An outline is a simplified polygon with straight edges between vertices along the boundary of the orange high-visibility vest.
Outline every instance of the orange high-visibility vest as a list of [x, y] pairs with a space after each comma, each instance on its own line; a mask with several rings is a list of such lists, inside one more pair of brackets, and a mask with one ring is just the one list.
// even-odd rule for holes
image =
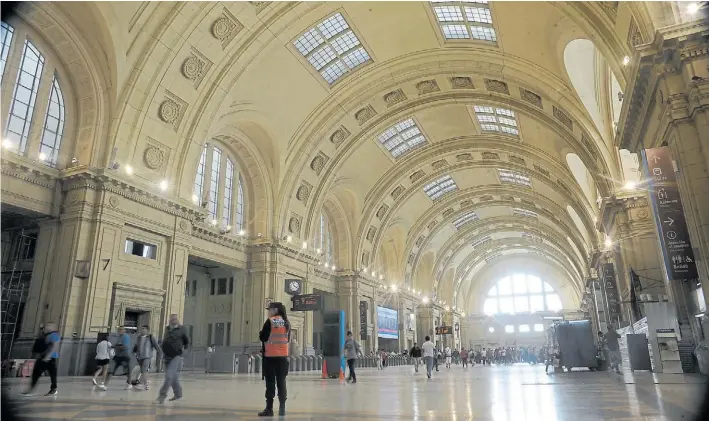
[[271, 329], [268, 341], [264, 343], [265, 348], [264, 357], [289, 357], [288, 334], [288, 330], [285, 321], [279, 316], [274, 316], [269, 318], [271, 325]]

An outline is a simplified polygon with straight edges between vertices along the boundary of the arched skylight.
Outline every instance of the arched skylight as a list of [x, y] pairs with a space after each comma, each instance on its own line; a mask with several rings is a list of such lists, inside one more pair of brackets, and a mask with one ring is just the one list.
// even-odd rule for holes
[[598, 55], [595, 46], [592, 41], [585, 39], [577, 39], [570, 42], [566, 47], [564, 51], [564, 61], [567, 73], [577, 94], [580, 98], [582, 102], [599, 131], [604, 132], [605, 128], [600, 105], [598, 101], [597, 89], [598, 75], [596, 71], [596, 59]]
[[597, 196], [595, 183], [585, 165], [578, 155], [574, 153], [570, 153], [566, 155], [567, 164], [574, 177], [590, 203], [594, 203]]
[[509, 314], [532, 313], [540, 311], [560, 311], [562, 307], [559, 296], [549, 284], [538, 277], [533, 275], [520, 273], [500, 279], [489, 291], [484, 304], [484, 313], [488, 315], [503, 314]]

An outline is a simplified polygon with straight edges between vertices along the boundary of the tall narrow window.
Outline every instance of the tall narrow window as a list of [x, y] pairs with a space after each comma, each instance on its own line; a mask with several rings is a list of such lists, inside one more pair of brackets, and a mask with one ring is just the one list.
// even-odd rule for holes
[[203, 197], [203, 190], [205, 174], [206, 158], [208, 148], [209, 144], [205, 144], [202, 150], [199, 162], [195, 179], [193, 197], [193, 202], [196, 204], [201, 204]]
[[324, 249], [325, 245], [325, 238], [326, 232], [325, 234], [326, 226], [325, 217], [322, 213], [320, 216], [320, 230], [319, 243], [319, 247], [320, 249]]
[[326, 251], [326, 260], [332, 262], [334, 257], [333, 250], [333, 242], [331, 232], [329, 228], [326, 231], [326, 242], [327, 244], [325, 249]]
[[224, 194], [223, 209], [222, 222], [224, 227], [228, 227], [231, 226], [231, 218], [232, 206], [233, 190], [234, 166], [231, 160], [227, 158], [226, 163], [226, 170], [225, 181]]
[[26, 147], [32, 119], [40, 79], [44, 64], [44, 58], [37, 48], [28, 40], [25, 40], [21, 62], [14, 93], [10, 109], [10, 113], [6, 130], [6, 139], [10, 144], [7, 146], [20, 152], [24, 152]]
[[212, 161], [209, 196], [208, 203], [208, 208], [209, 214], [212, 220], [216, 220], [218, 209], [218, 197], [219, 183], [221, 159], [221, 150], [215, 147], [214, 146], [212, 153]]
[[244, 229], [244, 195], [243, 191], [242, 180], [239, 175], [238, 181], [236, 209], [236, 223], [237, 233]]
[[39, 159], [52, 166], [56, 165], [58, 153], [62, 138], [65, 120], [65, 114], [64, 101], [62, 93], [56, 74], [53, 79], [50, 97], [45, 118], [45, 123], [40, 148]]
[[0, 40], [2, 41], [2, 45], [0, 53], [0, 81], [1, 81], [8, 55], [14, 32], [14, 28], [8, 24], [2, 21], [0, 31]]

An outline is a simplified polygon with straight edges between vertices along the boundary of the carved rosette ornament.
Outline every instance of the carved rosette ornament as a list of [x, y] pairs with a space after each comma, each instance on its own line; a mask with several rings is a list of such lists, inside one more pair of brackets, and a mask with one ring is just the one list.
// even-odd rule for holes
[[311, 190], [311, 186], [309, 183], [303, 182], [302, 182], [301, 186], [297, 189], [296, 196], [297, 199], [304, 203], [307, 203]]
[[310, 165], [311, 169], [318, 175], [319, 175], [325, 166], [329, 158], [321, 152], [319, 152], [317, 156], [313, 158]]
[[360, 126], [364, 124], [369, 120], [376, 115], [376, 112], [372, 106], [369, 105], [359, 110], [355, 113], [355, 118]]
[[347, 139], [350, 135], [351, 134], [347, 128], [343, 126], [342, 126], [334, 132], [332, 134], [330, 137], [330, 141], [336, 146], [338, 146]]
[[520, 157], [514, 156], [510, 156], [509, 158], [510, 162], [520, 165], [526, 165], [526, 163], [524, 159]]
[[417, 171], [410, 175], [410, 181], [413, 182], [414, 182], [425, 176], [425, 175], [424, 171], [420, 170]]
[[299, 235], [301, 226], [301, 219], [302, 219], [299, 215], [293, 214], [292, 215], [289, 221], [288, 227], [290, 232], [294, 234]]
[[482, 155], [483, 160], [499, 160], [499, 156], [497, 153], [489, 152], [483, 152]]
[[468, 161], [472, 161], [473, 159], [473, 157], [471, 153], [464, 153], [456, 155], [456, 160], [459, 162]]
[[118, 197], [116, 196], [111, 196], [109, 199], [109, 205], [114, 208], [116, 208], [118, 207], [120, 203]]
[[194, 88], [197, 88], [211, 67], [213, 63], [200, 53], [196, 49], [192, 48], [190, 55], [186, 58], [181, 67], [181, 71], [184, 77], [193, 82]]
[[165, 98], [158, 108], [158, 117], [164, 122], [172, 125], [175, 132], [177, 132], [183, 115], [187, 106], [187, 103], [175, 95], [168, 91], [165, 91]]
[[381, 220], [384, 216], [385, 215], [389, 208], [386, 204], [383, 204], [378, 210], [376, 214], [376, 217]]
[[555, 106], [553, 106], [553, 113], [554, 117], [571, 130], [573, 130], [573, 122], [566, 112], [559, 108]]
[[164, 160], [164, 152], [157, 148], [158, 147], [150, 146], [145, 150], [144, 156], [144, 160], [145, 164], [149, 169], [156, 170], [161, 168], [163, 164]]
[[370, 226], [370, 227], [367, 233], [366, 238], [370, 243], [373, 242], [377, 230], [376, 229], [374, 226]]
[[485, 79], [485, 84], [487, 89], [492, 92], [496, 92], [509, 95], [509, 91], [507, 83], [497, 80], [489, 79]]
[[188, 221], [183, 219], [179, 223], [179, 228], [183, 231], [185, 232], [189, 232], [190, 230], [190, 225]]
[[407, 100], [406, 96], [401, 89], [397, 89], [397, 90], [389, 92], [390, 93], [385, 94], [383, 98], [387, 106], [390, 107], [396, 104], [403, 102]]
[[473, 80], [469, 77], [459, 76], [455, 76], [450, 78], [451, 85], [453, 89], [474, 89]]
[[541, 109], [543, 108], [542, 97], [537, 94], [524, 88], [520, 88], [520, 94], [522, 99]]
[[403, 186], [399, 185], [392, 191], [391, 196], [394, 199], [396, 199], [403, 194], [403, 193], [405, 189]]
[[435, 92], [440, 91], [440, 89], [435, 79], [428, 80], [422, 81], [416, 84], [416, 88], [419, 94], [422, 95]]
[[211, 30], [213, 36], [221, 42], [222, 48], [225, 48], [238, 33], [243, 29], [243, 25], [238, 21], [239, 20], [224, 7], [221, 17], [216, 20], [212, 25]]

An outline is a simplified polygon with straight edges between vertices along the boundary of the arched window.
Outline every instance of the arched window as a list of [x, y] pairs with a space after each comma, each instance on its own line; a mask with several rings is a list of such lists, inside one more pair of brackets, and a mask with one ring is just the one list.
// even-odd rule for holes
[[244, 226], [244, 196], [242, 179], [234, 160], [220, 146], [210, 143], [206, 143], [202, 150], [196, 173], [192, 198], [194, 203], [207, 207], [210, 223], [235, 234], [243, 234]]
[[484, 313], [489, 315], [502, 314], [534, 313], [540, 311], [559, 311], [562, 307], [559, 296], [550, 285], [537, 276], [526, 274], [514, 274], [499, 280], [490, 290], [484, 304]]
[[65, 101], [60, 84], [60, 78], [56, 59], [50, 54], [46, 56], [47, 51], [41, 51], [24, 28], [16, 28], [6, 22], [2, 22], [0, 37], [2, 44], [0, 52], [0, 80], [4, 81], [3, 92], [12, 92], [4, 127], [3, 148], [22, 154], [29, 154], [50, 166], [56, 166], [65, 126]]
[[334, 261], [334, 244], [329, 219], [325, 214], [321, 213], [315, 239], [315, 243], [317, 247], [324, 256], [325, 263], [332, 264]]

